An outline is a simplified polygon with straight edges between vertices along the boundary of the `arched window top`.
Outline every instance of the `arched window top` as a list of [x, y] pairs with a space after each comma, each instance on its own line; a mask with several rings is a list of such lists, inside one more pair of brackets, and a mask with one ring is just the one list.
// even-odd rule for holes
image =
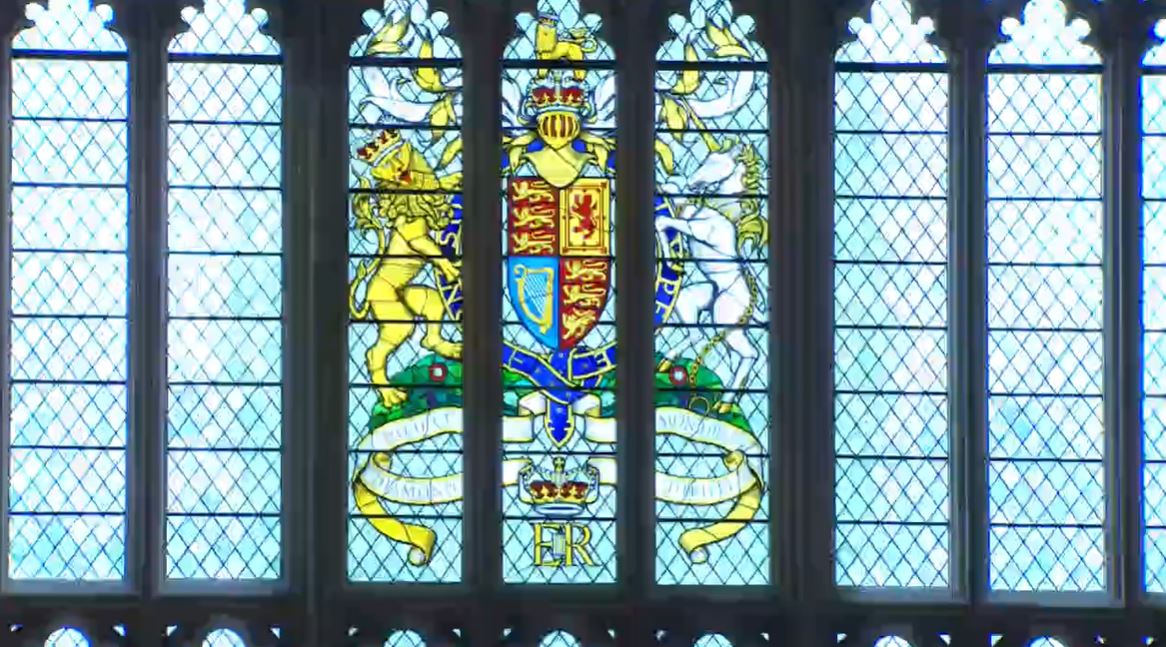
[[383, 647], [425, 647], [426, 643], [420, 634], [411, 630], [399, 630], [393, 632], [384, 643]]
[[556, 630], [546, 633], [539, 643], [539, 647], [580, 647], [580, 643], [571, 633], [561, 630]]
[[221, 628], [213, 631], [208, 634], [203, 641], [202, 647], [247, 647], [245, 641], [233, 630]]
[[524, 61], [533, 59], [554, 60], [567, 64], [578, 61], [613, 61], [615, 57], [613, 49], [598, 35], [602, 22], [600, 16], [593, 14], [583, 14], [578, 0], [538, 0], [536, 14], [525, 12], [515, 15], [516, 34], [508, 43], [503, 54], [503, 59]]
[[1054, 65], [1098, 64], [1102, 61], [1096, 50], [1082, 41], [1092, 31], [1088, 22], [1080, 18], [1069, 20], [1066, 6], [1062, 0], [1030, 0], [1025, 6], [1020, 20], [1010, 17], [1003, 19], [1000, 28], [1006, 40], [995, 47], [989, 57], [989, 64]]
[[893, 635], [886, 635], [881, 637], [874, 643], [874, 647], [912, 647], [912, 644], [904, 638], [900, 636], [891, 634]]
[[13, 40], [13, 49], [67, 50], [93, 52], [126, 52], [126, 46], [121, 37], [107, 28], [115, 13], [110, 6], [102, 4], [91, 7], [90, 0], [49, 0], [47, 8], [34, 2], [27, 5], [26, 16], [34, 25], [18, 33]]
[[90, 643], [85, 635], [77, 629], [69, 627], [65, 627], [55, 631], [45, 640], [45, 647], [89, 647]]
[[753, 38], [756, 26], [754, 19], [747, 15], [734, 16], [733, 7], [731, 0], [692, 0], [688, 15], [674, 14], [669, 18], [669, 27], [674, 36], [661, 45], [657, 53], [657, 60], [664, 62], [758, 62], [767, 60], [766, 51]]
[[733, 643], [728, 638], [721, 634], [717, 633], [710, 633], [702, 636], [693, 642], [693, 647], [733, 647]]
[[382, 10], [369, 10], [364, 13], [363, 20], [370, 32], [355, 39], [350, 49], [350, 56], [355, 57], [375, 56], [379, 58], [422, 59], [434, 58], [441, 59], [458, 58], [462, 56], [460, 47], [450, 34], [450, 17], [443, 11], [430, 11], [429, 0], [386, 0]]
[[928, 17], [920, 17], [917, 21], [913, 19], [909, 0], [875, 0], [871, 8], [871, 15], [869, 23], [858, 17], [851, 18], [848, 27], [856, 38], [839, 49], [837, 56], [838, 62], [907, 63], [944, 63], [946, 58], [941, 48], [928, 41], [928, 36], [935, 31], [933, 20]]
[[1060, 640], [1054, 637], [1046, 636], [1041, 636], [1033, 639], [1028, 643], [1028, 647], [1065, 647], [1064, 643]]
[[1154, 37], [1160, 42], [1148, 49], [1143, 58], [1143, 65], [1166, 65], [1166, 19], [1161, 19], [1156, 22], [1154, 26], [1153, 33]]
[[180, 15], [189, 28], [172, 39], [169, 48], [170, 53], [201, 54], [280, 55], [280, 47], [276, 40], [262, 31], [268, 20], [267, 12], [259, 8], [248, 11], [245, 0], [205, 0], [205, 6], [201, 11], [192, 6], [185, 7]]

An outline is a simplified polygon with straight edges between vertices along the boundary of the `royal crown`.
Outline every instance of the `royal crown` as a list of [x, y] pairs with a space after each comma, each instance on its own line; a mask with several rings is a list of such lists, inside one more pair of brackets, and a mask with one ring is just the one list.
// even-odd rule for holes
[[552, 110], [569, 110], [578, 113], [586, 104], [587, 99], [585, 90], [577, 86], [565, 86], [557, 85], [540, 85], [533, 88], [530, 94], [530, 104], [536, 113]]
[[531, 503], [536, 512], [545, 516], [556, 517], [569, 517], [579, 515], [588, 504], [594, 502], [598, 495], [598, 470], [589, 464], [568, 472], [565, 469], [566, 462], [564, 457], [553, 457], [553, 471], [548, 474], [537, 468], [529, 467], [523, 471], [520, 485], [525, 491], [524, 499]]
[[357, 158], [371, 165], [376, 165], [384, 156], [400, 147], [403, 142], [399, 131], [386, 129], [382, 131], [373, 139], [357, 150]]

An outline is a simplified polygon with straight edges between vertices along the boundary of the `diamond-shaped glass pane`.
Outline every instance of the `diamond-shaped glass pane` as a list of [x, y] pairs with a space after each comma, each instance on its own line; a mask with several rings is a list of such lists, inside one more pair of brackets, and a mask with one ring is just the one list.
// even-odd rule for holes
[[89, 647], [90, 643], [86, 636], [79, 630], [72, 628], [62, 628], [51, 633], [44, 643], [45, 647]]
[[836, 583], [845, 586], [945, 587], [949, 585], [949, 485], [947, 394], [947, 75], [942, 71], [943, 54], [925, 39], [934, 29], [928, 17], [913, 18], [909, 4], [900, 0], [878, 0], [872, 5], [870, 22], [853, 18], [851, 28], [858, 38], [838, 51], [835, 100], [835, 443]]
[[246, 643], [235, 631], [228, 629], [217, 629], [207, 634], [202, 643], [202, 647], [247, 647]]
[[[266, 15], [260, 10], [248, 13], [242, 0], [209, 0], [201, 10], [187, 8], [182, 15], [189, 28], [171, 42], [169, 50], [170, 167], [168, 275], [169, 366], [166, 576], [178, 579], [274, 579], [280, 577], [282, 433], [282, 292], [281, 125], [282, 80], [278, 46], [261, 31]], [[226, 61], [191, 61], [191, 54], [226, 55]], [[252, 55], [246, 62], [232, 62], [229, 56]]]
[[[363, 15], [369, 32], [354, 40], [349, 75], [349, 358], [348, 474], [353, 486], [348, 508], [347, 572], [349, 580], [364, 582], [456, 582], [461, 579], [463, 530], [462, 398], [462, 328], [461, 72], [458, 45], [450, 38], [448, 15], [430, 8], [426, 0], [385, 0], [383, 8]], [[387, 64], [394, 58], [431, 59], [432, 67]], [[388, 644], [414, 647], [408, 633]]]
[[580, 642], [571, 633], [561, 630], [557, 630], [545, 634], [538, 643], [538, 647], [580, 647]]
[[[503, 424], [502, 479], [502, 575], [508, 583], [589, 584], [616, 580], [616, 543], [615, 300], [613, 291], [615, 272], [615, 79], [612, 48], [603, 40], [599, 15], [585, 13], [577, 0], [538, 0], [535, 12], [514, 16], [514, 34], [503, 53], [500, 157], [503, 266], [502, 347]], [[546, 38], [558, 39], [564, 52], [561, 62], [582, 64], [576, 68], [541, 69]]]
[[[15, 579], [110, 580], [124, 577], [126, 488], [127, 264], [127, 67], [122, 40], [104, 27], [113, 16], [108, 6], [91, 9], [88, 1], [55, 0], [46, 7], [30, 3], [26, 14], [34, 26], [19, 33], [13, 42], [13, 114], [10, 321], [4, 325], [10, 341], [9, 478], [9, 575]], [[50, 58], [28, 50], [104, 51], [109, 56], [100, 61]], [[59, 630], [49, 644], [88, 644], [76, 630]]]
[[1101, 87], [1101, 74], [991, 68], [991, 64], [1097, 64], [1096, 53], [1079, 41], [1089, 29], [1083, 21], [1065, 22], [1064, 8], [1058, 0], [1032, 0], [1025, 9], [1023, 23], [1008, 18], [1001, 29], [1010, 38], [991, 54], [988, 85], [988, 267], [987, 284], [989, 424], [988, 471], [990, 542], [990, 584], [993, 589], [1029, 591], [1052, 590], [1079, 591], [1105, 589], [1103, 530], [1105, 519], [1102, 406], [1102, 358]]
[[[1161, 377], [1166, 367], [1166, 193], [1161, 188], [1166, 181], [1166, 109], [1166, 75], [1156, 68], [1148, 68], [1142, 78], [1143, 208], [1142, 226], [1143, 278], [1142, 310], [1143, 336], [1143, 467], [1144, 571], [1146, 591], [1154, 593], [1166, 593], [1166, 515], [1162, 515], [1161, 504], [1166, 498], [1166, 381]], [[1166, 60], [1166, 46], [1159, 44], [1148, 51], [1143, 61], [1148, 65], [1163, 65]], [[1158, 34], [1166, 34], [1166, 21], [1160, 21], [1155, 28]]]
[[420, 634], [411, 630], [398, 630], [389, 635], [382, 647], [425, 647], [426, 643]]
[[754, 18], [736, 13], [729, 0], [691, 0], [687, 11], [670, 17], [671, 38], [656, 53], [663, 66], [656, 83], [657, 133], [655, 224], [658, 242], [655, 278], [656, 538], [656, 582], [671, 585], [752, 585], [769, 583], [768, 479], [770, 416], [767, 392], [769, 384], [769, 240], [767, 195], [769, 182], [768, 75], [757, 66], [766, 56], [754, 37]]

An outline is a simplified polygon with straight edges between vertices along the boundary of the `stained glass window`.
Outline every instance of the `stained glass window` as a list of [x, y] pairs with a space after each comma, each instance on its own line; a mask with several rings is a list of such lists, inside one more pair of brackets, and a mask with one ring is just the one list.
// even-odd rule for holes
[[46, 7], [29, 3], [26, 14], [32, 25], [15, 36], [12, 45], [11, 321], [4, 334], [9, 347], [10, 429], [8, 575], [15, 579], [118, 580], [125, 575], [127, 402], [128, 74], [124, 41], [107, 28], [113, 10], [102, 4], [91, 9], [89, 0], [51, 0]]
[[400, 630], [392, 632], [382, 647], [425, 647], [425, 642], [421, 635], [414, 631], [408, 630]]
[[835, 91], [835, 215], [834, 238], [836, 583], [845, 586], [941, 587], [949, 584], [949, 469], [947, 351], [947, 138], [948, 84], [944, 53], [927, 39], [934, 29], [930, 18], [914, 19], [907, 0], [878, 0], [872, 5], [869, 22], [855, 17], [849, 25], [855, 39], [838, 50]]
[[45, 647], [89, 647], [90, 642], [82, 632], [73, 628], [61, 628], [49, 635], [45, 642]]
[[364, 13], [368, 31], [351, 45], [349, 120], [351, 168], [349, 238], [350, 450], [353, 494], [348, 547], [348, 577], [358, 581], [452, 582], [461, 579], [462, 511], [462, 363], [461, 359], [462, 87], [459, 46], [448, 36], [449, 17], [421, 0], [386, 0], [382, 10]]
[[216, 629], [208, 634], [202, 643], [202, 647], [246, 647], [246, 643], [235, 631], [228, 629]]
[[207, 0], [203, 9], [185, 8], [182, 16], [188, 27], [169, 44], [169, 71], [168, 378], [166, 573], [171, 578], [272, 579], [281, 574], [281, 364], [282, 338], [281, 63], [279, 45], [260, 30], [267, 19], [262, 9], [247, 13], [243, 0]]
[[[1143, 395], [1144, 453], [1143, 492], [1145, 585], [1147, 591], [1158, 593], [1166, 592], [1166, 514], [1161, 504], [1166, 498], [1166, 45], [1160, 44], [1148, 50], [1143, 60], [1142, 96], [1143, 168], [1142, 188], [1143, 206], [1142, 222], [1143, 272]], [[1155, 25], [1155, 36], [1166, 40], [1166, 20]]]
[[1101, 72], [1099, 54], [1082, 42], [1090, 27], [1083, 19], [1068, 21], [1061, 0], [1030, 0], [1020, 19], [1006, 18], [1001, 25], [1004, 41], [993, 49], [988, 59], [987, 292], [988, 360], [988, 449], [990, 587], [1008, 590], [1097, 590], [1105, 588], [1103, 427], [1102, 422], [1102, 199]]
[[613, 293], [615, 214], [615, 82], [613, 49], [599, 36], [600, 17], [582, 13], [577, 0], [538, 0], [536, 13], [518, 13], [515, 34], [504, 49], [501, 91], [503, 212], [503, 437], [503, 577], [506, 582], [582, 583], [614, 581], [616, 565], [615, 532], [615, 301]]
[[657, 264], [655, 280], [656, 442], [656, 580], [662, 584], [766, 584], [769, 580], [769, 553], [767, 480], [769, 453], [769, 353], [768, 188], [769, 166], [767, 57], [754, 38], [754, 19], [734, 13], [730, 0], [692, 0], [687, 13], [670, 16], [671, 37], [657, 51], [655, 171], [656, 176], [655, 219]]

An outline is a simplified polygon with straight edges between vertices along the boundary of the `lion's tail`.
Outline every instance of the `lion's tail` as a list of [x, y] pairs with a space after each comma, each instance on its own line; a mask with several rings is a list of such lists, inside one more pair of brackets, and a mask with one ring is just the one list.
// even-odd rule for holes
[[378, 269], [386, 249], [386, 242], [383, 230], [377, 228], [376, 232], [377, 238], [377, 250], [376, 255], [373, 259], [359, 264], [356, 269], [355, 275], [349, 286], [349, 311], [352, 318], [356, 320], [362, 320], [367, 319], [371, 311], [371, 305], [366, 297], [358, 306], [357, 299], [357, 290], [369, 277], [374, 275]]

